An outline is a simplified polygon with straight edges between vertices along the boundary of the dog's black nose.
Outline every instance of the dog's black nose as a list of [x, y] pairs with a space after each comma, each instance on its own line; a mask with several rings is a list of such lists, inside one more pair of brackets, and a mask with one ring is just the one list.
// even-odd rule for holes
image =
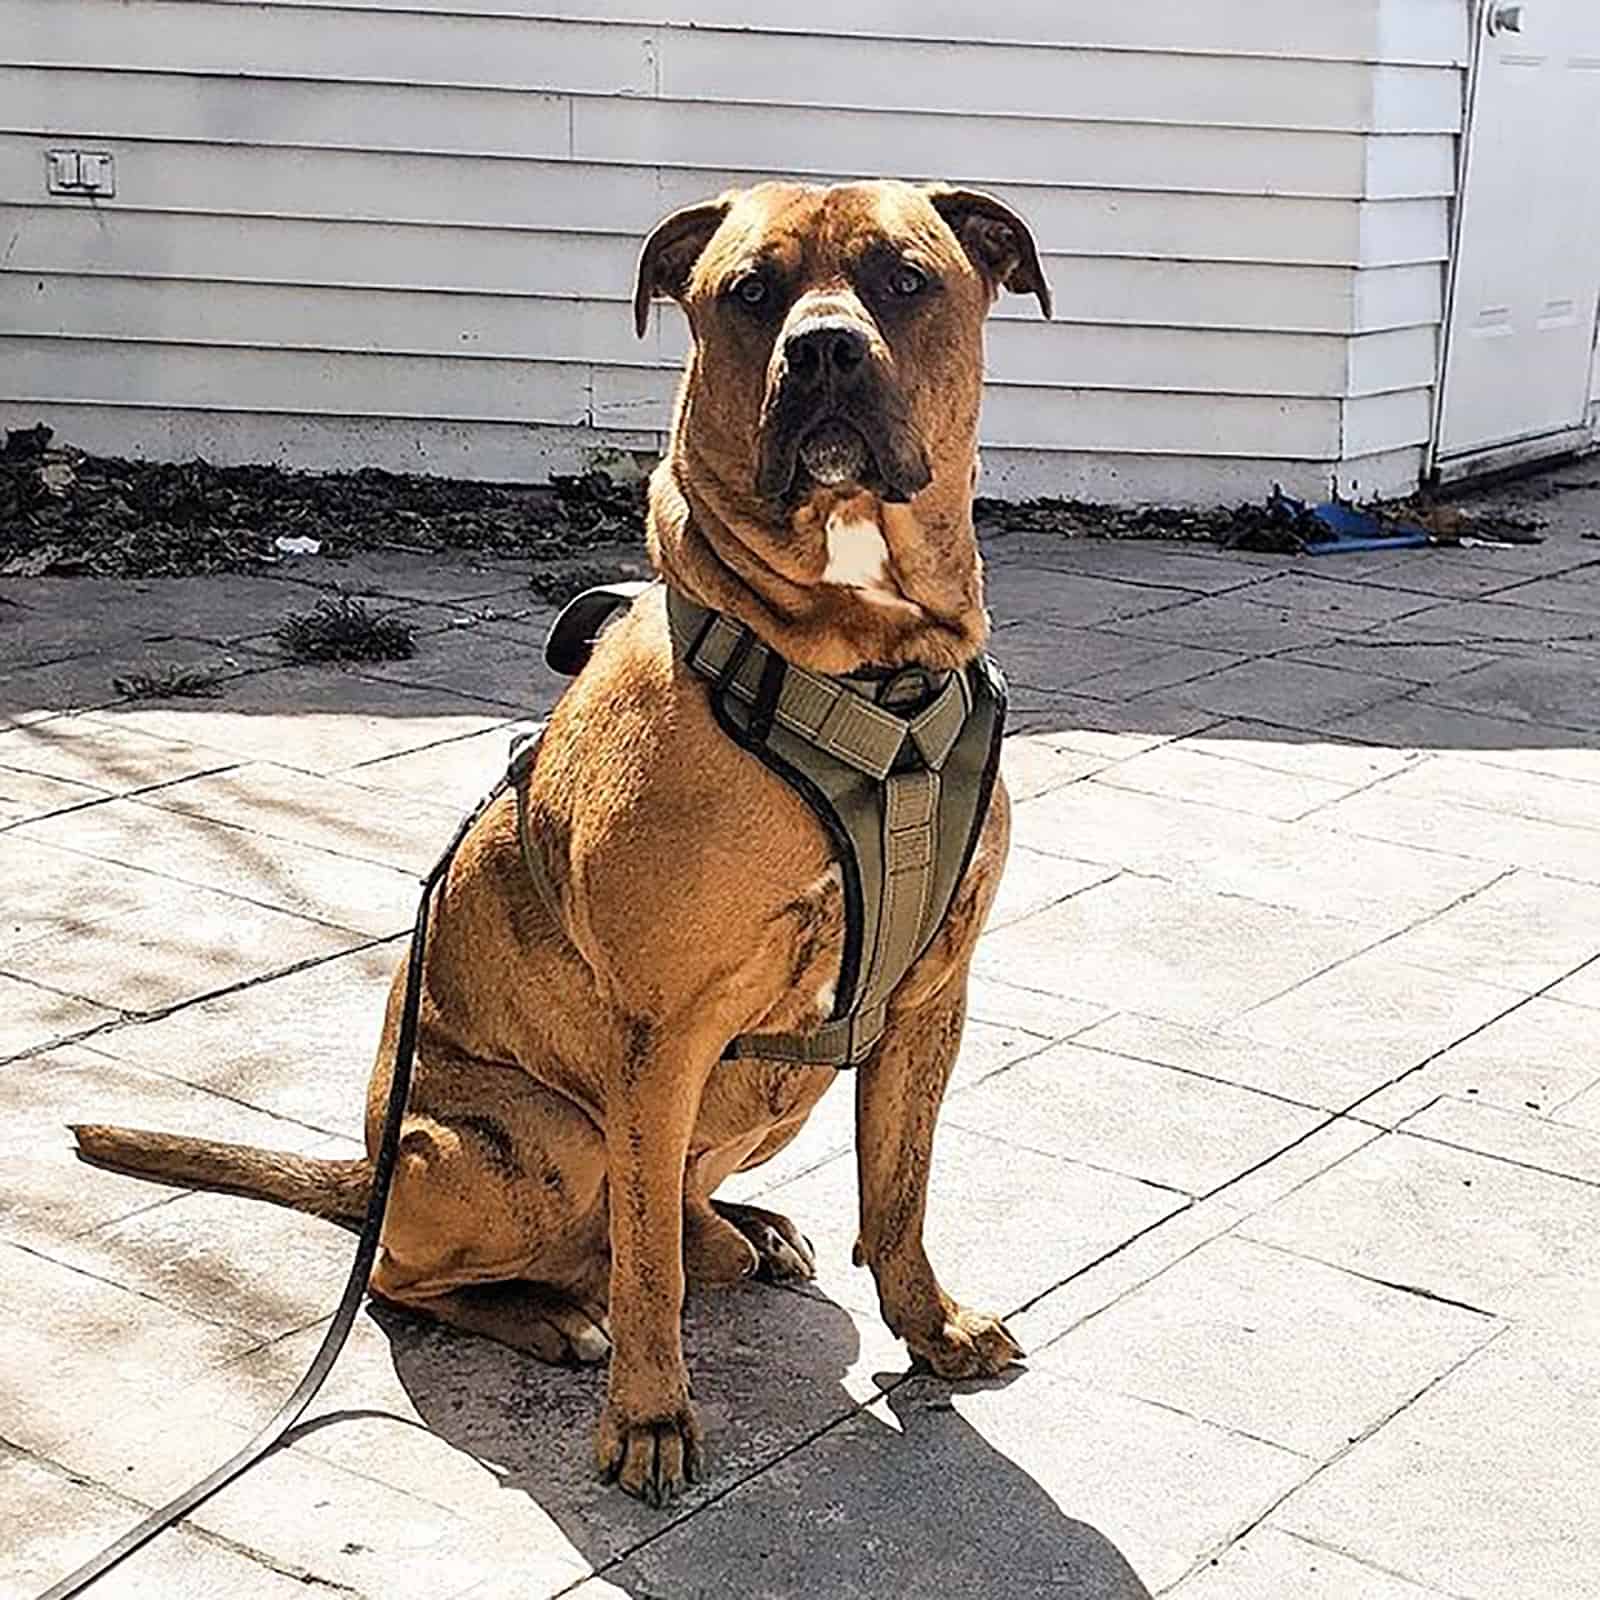
[[854, 379], [864, 364], [869, 348], [868, 336], [860, 329], [846, 322], [831, 319], [800, 324], [784, 341], [784, 357], [792, 375], [808, 387], [845, 387]]

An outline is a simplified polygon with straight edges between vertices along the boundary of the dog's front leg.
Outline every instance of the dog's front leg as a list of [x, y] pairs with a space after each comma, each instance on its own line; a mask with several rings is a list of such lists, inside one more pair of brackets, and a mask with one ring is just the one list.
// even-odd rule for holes
[[959, 1049], [965, 1013], [965, 972], [918, 1008], [895, 1016], [876, 1051], [860, 1070], [857, 1085], [857, 1144], [861, 1221], [855, 1259], [873, 1270], [884, 1319], [893, 1332], [941, 1376], [953, 1378], [995, 1374], [1023, 1354], [999, 1317], [966, 1309], [944, 1293], [928, 1260], [923, 1243], [924, 1215], [935, 1125], [945, 1086]]
[[665, 1031], [639, 1020], [631, 1029], [624, 1060], [607, 1097], [606, 1128], [611, 1254], [610, 1318], [613, 1344], [608, 1391], [596, 1438], [596, 1457], [602, 1475], [658, 1508], [674, 1498], [701, 1470], [702, 1445], [682, 1350], [684, 1176], [688, 1147], [709, 1067]]

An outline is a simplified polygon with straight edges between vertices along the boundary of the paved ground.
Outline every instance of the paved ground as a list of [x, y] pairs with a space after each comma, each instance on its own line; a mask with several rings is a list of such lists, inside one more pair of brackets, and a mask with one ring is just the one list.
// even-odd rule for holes
[[[941, 1130], [929, 1240], [950, 1286], [1012, 1316], [1032, 1359], [1011, 1381], [956, 1393], [907, 1370], [848, 1254], [854, 1193], [847, 1092], [829, 1098], [801, 1142], [745, 1186], [800, 1218], [825, 1262], [817, 1294], [749, 1288], [692, 1304], [688, 1342], [717, 1465], [711, 1482], [672, 1517], [651, 1513], [592, 1483], [587, 1462], [597, 1377], [540, 1369], [487, 1344], [365, 1314], [319, 1410], [334, 1414], [95, 1591], [108, 1596], [291, 1597], [313, 1586], [379, 1598], [984, 1595], [1203, 1600], [1593, 1600], [1600, 1577], [1600, 543], [1600, 484], [1577, 468], [1546, 481], [1551, 534], [1541, 547], [1295, 560], [1013, 535], [990, 550], [998, 651], [1013, 678], [1017, 850], [981, 958], [965, 1052]], [[209, 582], [0, 584], [0, 1214], [0, 1595], [28, 1597], [240, 1443], [298, 1377], [337, 1294], [351, 1242], [339, 1229], [227, 1197], [176, 1195], [77, 1166], [66, 1153], [66, 1119], [127, 1120], [320, 1152], [350, 1149], [383, 994], [420, 869], [500, 763], [514, 719], [538, 714], [552, 696], [521, 572], [389, 557], [340, 571], [429, 629], [415, 661], [357, 674], [275, 661], [269, 630], [327, 567]], [[222, 660], [235, 672], [218, 700], [117, 703], [109, 680], [146, 660]]]

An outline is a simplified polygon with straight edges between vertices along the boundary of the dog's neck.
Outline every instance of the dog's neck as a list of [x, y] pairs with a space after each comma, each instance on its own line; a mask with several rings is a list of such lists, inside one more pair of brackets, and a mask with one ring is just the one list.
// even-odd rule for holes
[[700, 485], [670, 456], [651, 479], [648, 530], [650, 555], [659, 575], [693, 601], [740, 621], [787, 661], [830, 675], [915, 664], [940, 671], [963, 666], [982, 650], [989, 630], [969, 494], [943, 505], [936, 495], [919, 496], [916, 506], [888, 503], [861, 491], [821, 491], [797, 507], [786, 530], [771, 530], [759, 519], [760, 509]]

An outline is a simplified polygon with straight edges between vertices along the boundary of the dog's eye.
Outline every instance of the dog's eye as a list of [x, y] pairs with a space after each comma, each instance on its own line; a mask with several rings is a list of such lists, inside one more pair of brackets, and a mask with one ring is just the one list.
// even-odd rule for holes
[[892, 270], [888, 281], [891, 292], [898, 297], [907, 298], [917, 295], [927, 286], [928, 280], [927, 275], [920, 269], [909, 263], [901, 263]]
[[749, 274], [735, 282], [732, 292], [742, 305], [753, 308], [763, 305], [768, 299], [768, 286], [759, 275]]

